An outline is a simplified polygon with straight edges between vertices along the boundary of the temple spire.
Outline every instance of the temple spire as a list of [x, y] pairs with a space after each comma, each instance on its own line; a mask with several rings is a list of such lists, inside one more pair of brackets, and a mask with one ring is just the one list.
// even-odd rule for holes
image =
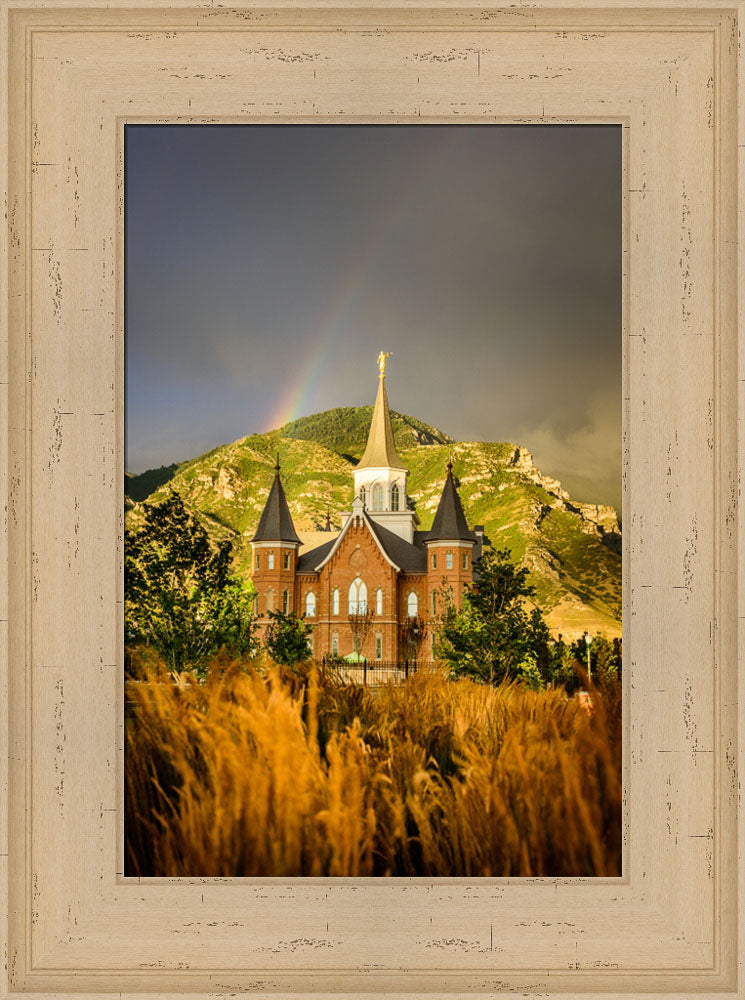
[[277, 541], [295, 543], [299, 544], [301, 540], [296, 533], [280, 477], [279, 453], [278, 453], [275, 468], [275, 476], [255, 534], [251, 542], [268, 541]]
[[431, 530], [424, 538], [425, 543], [442, 540], [449, 540], [476, 541], [476, 534], [469, 529], [455, 483], [453, 475], [452, 455], [449, 455], [447, 466], [447, 476]]
[[378, 389], [366, 448], [357, 468], [384, 468], [405, 469], [395, 445], [385, 383], [385, 360], [392, 355], [381, 351], [377, 359], [379, 372]]

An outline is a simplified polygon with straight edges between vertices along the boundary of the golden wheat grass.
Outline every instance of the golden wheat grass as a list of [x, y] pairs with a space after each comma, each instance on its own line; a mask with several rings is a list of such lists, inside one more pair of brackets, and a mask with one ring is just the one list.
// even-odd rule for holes
[[370, 691], [313, 668], [302, 678], [219, 661], [202, 684], [185, 675], [174, 682], [151, 662], [128, 688], [129, 708], [125, 762], [125, 830], [128, 874], [176, 876], [309, 875], [313, 876], [412, 875], [511, 876], [620, 875], [621, 841], [620, 693], [616, 688], [593, 690], [591, 711], [561, 690], [533, 692], [517, 682], [493, 688], [466, 680], [450, 680], [437, 670], [415, 674], [405, 683]]

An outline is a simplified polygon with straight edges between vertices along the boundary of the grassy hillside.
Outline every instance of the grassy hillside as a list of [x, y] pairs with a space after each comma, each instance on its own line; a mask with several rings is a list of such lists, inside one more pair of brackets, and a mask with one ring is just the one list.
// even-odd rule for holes
[[[280, 429], [284, 437], [315, 442], [356, 462], [361, 458], [367, 439], [373, 412], [373, 406], [337, 408], [290, 422]], [[414, 418], [391, 411], [391, 418], [396, 446], [401, 452], [415, 445], [445, 444], [453, 440], [436, 428]]]
[[[431, 525], [443, 485], [448, 454], [452, 453], [464, 508], [470, 524], [483, 524], [495, 547], [509, 547], [515, 559], [529, 567], [538, 602], [553, 629], [571, 637], [587, 629], [620, 635], [621, 593], [620, 529], [613, 508], [573, 502], [557, 481], [541, 476], [525, 449], [509, 443], [455, 442], [437, 429], [405, 415], [392, 415], [396, 445], [410, 473], [409, 490], [424, 529]], [[244, 438], [179, 465], [168, 480], [146, 498], [157, 502], [172, 486], [198, 514], [215, 538], [232, 537], [237, 571], [250, 575], [250, 542], [272, 482], [276, 453], [280, 456], [283, 482], [295, 525], [301, 535], [323, 526], [328, 505], [333, 525], [340, 527], [340, 514], [352, 507], [352, 471], [364, 448], [373, 407], [335, 409], [294, 421], [275, 431]], [[137, 503], [127, 512], [128, 519], [138, 519]]]

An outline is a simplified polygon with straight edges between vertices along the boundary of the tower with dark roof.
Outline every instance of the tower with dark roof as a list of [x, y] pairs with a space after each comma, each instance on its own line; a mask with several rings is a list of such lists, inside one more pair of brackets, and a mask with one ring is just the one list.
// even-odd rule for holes
[[472, 543], [476, 543], [476, 534], [469, 529], [455, 482], [453, 474], [453, 464], [450, 458], [447, 464], [447, 475], [432, 527], [424, 537], [425, 544], [447, 541], [460, 541]]
[[279, 455], [275, 467], [275, 477], [271, 488], [255, 534], [252, 539], [252, 543], [274, 542], [292, 544], [300, 544], [300, 539], [295, 530], [280, 477]]
[[255, 534], [252, 539], [253, 555], [253, 571], [252, 578], [257, 590], [257, 611], [259, 618], [266, 618], [267, 612], [278, 610], [290, 612], [295, 610], [295, 582], [298, 550], [302, 542], [295, 529], [280, 476], [279, 456], [277, 456], [274, 479]]
[[438, 601], [453, 598], [460, 607], [465, 588], [473, 584], [474, 574], [474, 555], [479, 537], [468, 526], [453, 474], [453, 464], [450, 458], [447, 464], [447, 475], [432, 527], [422, 538], [427, 550], [427, 571], [430, 596], [430, 613], [435, 615], [439, 612]]

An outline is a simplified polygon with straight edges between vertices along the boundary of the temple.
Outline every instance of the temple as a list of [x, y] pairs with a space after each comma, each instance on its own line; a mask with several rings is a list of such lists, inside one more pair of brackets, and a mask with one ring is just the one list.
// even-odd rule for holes
[[261, 631], [270, 623], [266, 613], [277, 610], [302, 614], [314, 625], [310, 649], [316, 658], [339, 657], [398, 662], [433, 658], [435, 622], [446, 599], [460, 606], [465, 589], [474, 584], [474, 569], [485, 543], [483, 527], [469, 528], [456, 486], [452, 462], [448, 461], [443, 489], [431, 529], [424, 532], [407, 492], [408, 472], [396, 448], [385, 383], [386, 353], [378, 356], [379, 377], [375, 404], [365, 451], [354, 471], [354, 498], [351, 510], [342, 514], [341, 531], [320, 544], [303, 551], [301, 537], [296, 533], [282, 484], [279, 464], [253, 540], [253, 581], [258, 593], [256, 609]]

